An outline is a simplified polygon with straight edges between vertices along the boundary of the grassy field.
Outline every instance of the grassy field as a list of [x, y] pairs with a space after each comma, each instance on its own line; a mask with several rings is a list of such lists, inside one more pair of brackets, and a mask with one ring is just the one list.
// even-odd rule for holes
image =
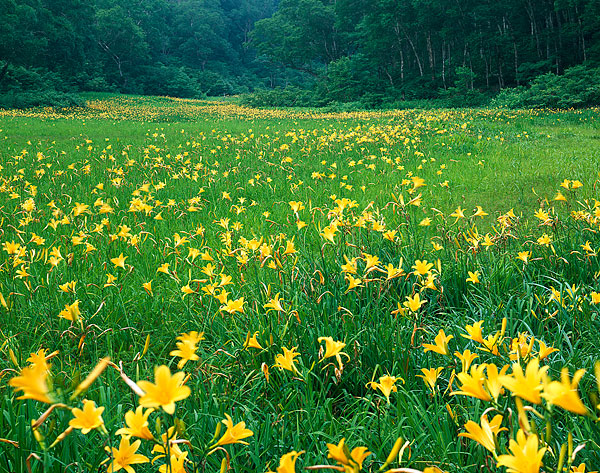
[[587, 472], [600, 469], [599, 380], [600, 226], [600, 119], [599, 110], [561, 112], [480, 110], [323, 113], [300, 110], [254, 110], [228, 102], [105, 96], [90, 100], [88, 108], [68, 110], [0, 111], [0, 353], [0, 472], [148, 471], [191, 472], [341, 471], [346, 472]]

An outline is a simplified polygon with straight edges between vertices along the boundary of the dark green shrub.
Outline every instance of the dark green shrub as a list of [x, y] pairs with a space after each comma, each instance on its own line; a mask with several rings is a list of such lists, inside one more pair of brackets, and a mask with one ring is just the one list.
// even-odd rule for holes
[[254, 107], [297, 107], [314, 106], [318, 105], [310, 91], [293, 86], [289, 86], [285, 88], [265, 89], [259, 89], [250, 94], [242, 96], [241, 100], [243, 104]]
[[50, 90], [44, 91], [41, 90], [37, 91], [26, 92], [22, 91], [11, 91], [4, 93], [0, 93], [0, 107], [5, 109], [16, 108], [20, 109], [36, 107], [53, 107], [62, 108], [85, 105], [85, 101], [75, 94], [67, 93], [54, 90]]
[[475, 73], [470, 68], [464, 67], [457, 67], [455, 71], [455, 79], [454, 86], [444, 90], [440, 90], [439, 97], [444, 107], [452, 108], [469, 107], [479, 107], [485, 105], [489, 100], [487, 96], [478, 90], [473, 88], [473, 84], [476, 77]]
[[490, 106], [496, 108], [504, 108], [515, 109], [524, 107], [524, 95], [527, 90], [523, 85], [519, 87], [503, 89], [490, 101]]
[[551, 73], [537, 77], [531, 83], [529, 88], [521, 87], [502, 91], [492, 102], [493, 106], [512, 108], [579, 108], [600, 105], [600, 68], [588, 68], [584, 66], [576, 66], [566, 70], [564, 74], [559, 76]]
[[157, 66], [151, 66], [144, 69], [142, 77], [143, 90], [146, 95], [153, 95], [177, 97], [191, 98], [199, 96], [201, 94], [196, 80], [188, 74], [183, 67], [167, 66], [159, 63]]
[[61, 107], [82, 106], [84, 101], [71, 91], [71, 87], [61, 79], [60, 75], [42, 68], [27, 68], [20, 66], [16, 67], [9, 67], [0, 85], [0, 108], [28, 108], [42, 106]]

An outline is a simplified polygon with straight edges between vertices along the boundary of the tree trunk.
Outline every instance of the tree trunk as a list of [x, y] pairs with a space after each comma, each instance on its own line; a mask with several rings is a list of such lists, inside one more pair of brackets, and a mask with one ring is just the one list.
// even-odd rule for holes
[[517, 86], [520, 85], [519, 75], [518, 70], [518, 54], [516, 42], [513, 42], [514, 58], [515, 78], [515, 79]]
[[415, 46], [413, 41], [407, 33], [403, 26], [397, 20], [394, 29], [398, 37], [400, 30], [402, 30], [404, 36], [410, 45], [415, 57], [419, 70], [419, 72], [421, 77], [424, 75], [422, 63]]
[[446, 54], [446, 45], [444, 40], [442, 43], [442, 78], [443, 86], [445, 90], [447, 89], [446, 78], [445, 70]]
[[427, 36], [427, 45], [429, 62], [431, 73], [431, 79], [434, 80], [435, 78], [435, 69], [433, 51], [431, 40], [431, 33], [429, 32]]
[[9, 65], [9, 61], [7, 60], [2, 68], [2, 70], [0, 70], [0, 84], [3, 82], [7, 75]]

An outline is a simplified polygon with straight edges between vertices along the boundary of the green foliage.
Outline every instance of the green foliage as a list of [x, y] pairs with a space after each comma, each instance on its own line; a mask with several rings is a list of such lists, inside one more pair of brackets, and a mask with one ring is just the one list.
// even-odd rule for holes
[[27, 108], [41, 106], [67, 107], [85, 105], [83, 101], [74, 93], [72, 88], [64, 81], [60, 75], [42, 68], [30, 69], [20, 66], [16, 67], [8, 65], [5, 76], [0, 84], [0, 108]]
[[577, 108], [593, 106], [600, 103], [600, 68], [588, 68], [584, 66], [577, 66], [567, 70], [563, 75], [547, 74], [538, 77], [533, 80], [528, 88], [523, 87], [504, 90], [494, 99], [491, 105], [510, 108]]
[[475, 81], [476, 75], [470, 68], [460, 66], [456, 68], [455, 75], [455, 85], [445, 90], [440, 91], [439, 96], [442, 102], [443, 106], [451, 108], [458, 107], [476, 107], [484, 105], [488, 100], [485, 94], [478, 90], [474, 89], [473, 85]]
[[[557, 380], [562, 366], [587, 369], [578, 391], [587, 407], [597, 390], [593, 367], [598, 355], [599, 310], [589, 302], [590, 291], [599, 291], [600, 258], [581, 249], [587, 240], [595, 252], [600, 246], [594, 207], [572, 214], [598, 197], [596, 177], [598, 110], [564, 112], [480, 110], [323, 114], [313, 110], [247, 110], [231, 102], [92, 95], [93, 107], [56, 114], [47, 112], [4, 113], [1, 119], [4, 190], [0, 195], [5, 244], [14, 241], [27, 248], [22, 255], [2, 250], [5, 272], [0, 273], [2, 328], [0, 335], [0, 437], [20, 446], [0, 442], [0, 470], [26, 473], [29, 454], [32, 471], [106, 471], [104, 446], [115, 445], [127, 411], [139, 401], [112, 367], [103, 372], [84, 396], [105, 408], [103, 418], [108, 434], [73, 432], [45, 454], [30, 426], [48, 407], [34, 400], [19, 400], [9, 382], [34, 350], [60, 351], [51, 361], [54, 386], [66, 399], [99, 358], [108, 355], [135, 381], [152, 379], [154, 365], [165, 364], [176, 372], [175, 337], [186, 330], [206, 331], [197, 353], [201, 359], [185, 364], [191, 396], [177, 403], [182, 436], [195, 446], [207, 443], [226, 412], [255, 432], [247, 445], [226, 446], [236, 473], [275, 471], [282, 453], [305, 450], [296, 468], [329, 463], [325, 445], [345, 437], [350, 447], [366, 445], [372, 453], [363, 470], [376, 472], [399, 436], [410, 442], [410, 460], [406, 454], [402, 465], [419, 471], [434, 463], [450, 473], [479, 472], [485, 463], [494, 472], [494, 460], [482, 446], [457, 436], [469, 419], [477, 422], [490, 403], [451, 394], [460, 384], [447, 385], [461, 367], [453, 353], [468, 347], [482, 364], [494, 360], [480, 345], [463, 337], [465, 324], [484, 321], [484, 335], [494, 334], [507, 317], [506, 340], [525, 332], [560, 350], [543, 362]], [[554, 453], [573, 431], [575, 447], [586, 444], [575, 459], [593, 468], [600, 463], [598, 428], [594, 418], [574, 417], [556, 405], [552, 412], [552, 431], [530, 410], [529, 420], [541, 435], [547, 431]], [[244, 313], [227, 314], [219, 310], [221, 303], [201, 287], [221, 281], [221, 274], [233, 277], [225, 287], [231, 299], [246, 297]], [[321, 335], [345, 342], [344, 370], [340, 374], [318, 356]], [[57, 408], [39, 428], [48, 445], [65, 429], [73, 414]], [[425, 289], [411, 267], [416, 259], [442, 262], [434, 280], [437, 289]], [[301, 378], [272, 366], [283, 347], [298, 347]], [[404, 378], [389, 400], [366, 384], [387, 373]], [[422, 351], [441, 327], [452, 337], [448, 356]], [[408, 295], [419, 291], [427, 302], [418, 313], [392, 314]], [[518, 428], [518, 416], [508, 392], [494, 414], [504, 414], [504, 426]], [[362, 285], [351, 290], [340, 267], [356, 256]], [[422, 368], [444, 367], [433, 394], [418, 376]], [[59, 318], [58, 313], [78, 299], [84, 326]], [[237, 250], [243, 241], [255, 238], [273, 250], [264, 260], [261, 250]], [[338, 216], [341, 221], [333, 243], [325, 243], [319, 232]], [[190, 257], [192, 247], [210, 253], [215, 274], [207, 276], [208, 261]], [[264, 350], [243, 349], [245, 338], [256, 331]], [[279, 292], [286, 311], [266, 310], [265, 304]], [[392, 242], [374, 228], [376, 222], [398, 231]], [[404, 268], [404, 275], [386, 281], [386, 264]], [[365, 273], [365, 252], [380, 258], [377, 268]], [[158, 409], [152, 415], [149, 428], [156, 433], [156, 420], [173, 421]], [[544, 469], [555, 472], [557, 456], [547, 451]], [[515, 431], [499, 433], [499, 447], [505, 450]], [[138, 472], [157, 471], [164, 459], [149, 465], [134, 465]], [[215, 454], [198, 470], [219, 471]], [[560, 187], [562, 179], [581, 180], [581, 189]], [[467, 271], [479, 270], [481, 283], [466, 283]], [[499, 229], [509, 208], [515, 213], [504, 234]], [[62, 258], [55, 267], [42, 255], [58, 251]], [[543, 223], [534, 214], [542, 205], [552, 219]], [[544, 232], [552, 237], [552, 248], [535, 242]], [[285, 240], [294, 242], [298, 254], [283, 254]], [[127, 256], [124, 269], [109, 261], [121, 253]], [[523, 250], [533, 251], [527, 265], [515, 257]], [[139, 452], [153, 458], [151, 442], [144, 441]], [[330, 109], [352, 109], [356, 103], [330, 103]], [[411, 193], [413, 178], [421, 177], [426, 185]], [[474, 206], [481, 205], [490, 216], [473, 217]], [[289, 202], [302, 201], [306, 207], [294, 214]], [[568, 202], [551, 201], [558, 189], [567, 196]], [[482, 239], [489, 233], [496, 244], [486, 249]], [[189, 284], [196, 292], [182, 297], [181, 286]], [[460, 205], [466, 217], [449, 217]], [[408, 205], [409, 200], [422, 195], [422, 205]], [[269, 382], [261, 370], [263, 363], [271, 369]], [[337, 207], [342, 198], [352, 202], [342, 211]], [[170, 263], [168, 274], [156, 271], [163, 263]], [[78, 281], [68, 293], [58, 286]], [[141, 285], [151, 281], [153, 294], [146, 293]], [[418, 225], [427, 216], [433, 220], [430, 226]], [[90, 207], [82, 214], [74, 209], [82, 204]], [[176, 244], [175, 233], [189, 241]], [[107, 285], [108, 272], [118, 279]], [[29, 198], [37, 207], [25, 210]], [[231, 234], [231, 248], [222, 238]], [[424, 106], [432, 102], [403, 101]], [[36, 244], [34, 233], [46, 240]], [[298, 218], [308, 225], [299, 230]]]
[[152, 95], [179, 97], [196, 97], [200, 95], [198, 82], [193, 78], [193, 70], [189, 75], [185, 68], [181, 67], [166, 66], [162, 64], [157, 64], [159, 65], [146, 67], [142, 76], [141, 80], [145, 94]]
[[338, 59], [342, 54], [342, 47], [341, 40], [335, 27], [335, 3], [328, 0], [282, 0], [279, 4], [278, 9], [272, 17], [261, 20], [257, 22], [251, 36], [252, 42], [261, 54], [265, 54], [273, 60], [290, 67], [316, 74], [319, 69], [319, 65], [327, 64]]
[[[483, 106], [499, 91], [532, 83], [531, 92], [520, 104], [526, 107], [580, 107], [598, 104], [598, 93], [575, 77], [554, 79], [569, 75], [570, 68], [583, 64], [590, 68], [600, 66], [600, 7], [597, 0], [502, 2], [489, 4], [468, 0], [459, 3], [449, 0], [149, 0], [0, 0], [0, 90], [17, 90], [4, 83], [3, 64], [53, 75], [51, 89], [62, 92], [93, 91], [194, 97], [245, 94], [260, 89], [256, 102], [334, 107], [345, 102], [351, 107], [389, 108], [392, 103], [425, 99], [438, 101], [446, 107]], [[279, 91], [269, 100], [261, 89], [287, 88], [289, 84], [312, 93], [297, 99], [284, 99]], [[34, 92], [38, 86], [29, 84], [22, 73], [25, 92]], [[595, 74], [583, 75], [596, 84]]]
[[293, 86], [289, 86], [285, 88], [265, 89], [256, 90], [251, 94], [242, 95], [241, 99], [241, 103], [248, 106], [260, 108], [267, 107], [304, 107], [315, 106], [315, 100], [312, 92], [308, 90], [303, 89]]
[[578, 66], [568, 69], [561, 77], [554, 74], [545, 74], [534, 79], [524, 99], [524, 106], [538, 108], [576, 108], [594, 105], [600, 103], [600, 69], [589, 69], [584, 66]]
[[33, 91], [19, 92], [11, 91], [4, 93], [0, 93], [0, 108], [10, 109], [15, 108], [20, 109], [36, 107], [54, 107], [63, 108], [77, 106], [84, 106], [85, 102], [76, 94], [62, 92], [54, 90], [39, 91]]
[[519, 87], [503, 89], [490, 101], [490, 106], [493, 107], [502, 108], [517, 109], [523, 107], [523, 99], [527, 89], [523, 86], [519, 86]]

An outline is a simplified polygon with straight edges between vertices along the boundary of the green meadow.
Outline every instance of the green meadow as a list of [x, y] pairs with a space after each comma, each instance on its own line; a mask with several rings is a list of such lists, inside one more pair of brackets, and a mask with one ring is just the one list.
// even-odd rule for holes
[[89, 97], [87, 108], [0, 111], [0, 472], [64, 471], [259, 472], [330, 471], [357, 472], [589, 472], [600, 468], [599, 383], [600, 224], [600, 121], [598, 108], [574, 111], [477, 109], [328, 113], [304, 109], [251, 109], [234, 102], [101, 95]]

